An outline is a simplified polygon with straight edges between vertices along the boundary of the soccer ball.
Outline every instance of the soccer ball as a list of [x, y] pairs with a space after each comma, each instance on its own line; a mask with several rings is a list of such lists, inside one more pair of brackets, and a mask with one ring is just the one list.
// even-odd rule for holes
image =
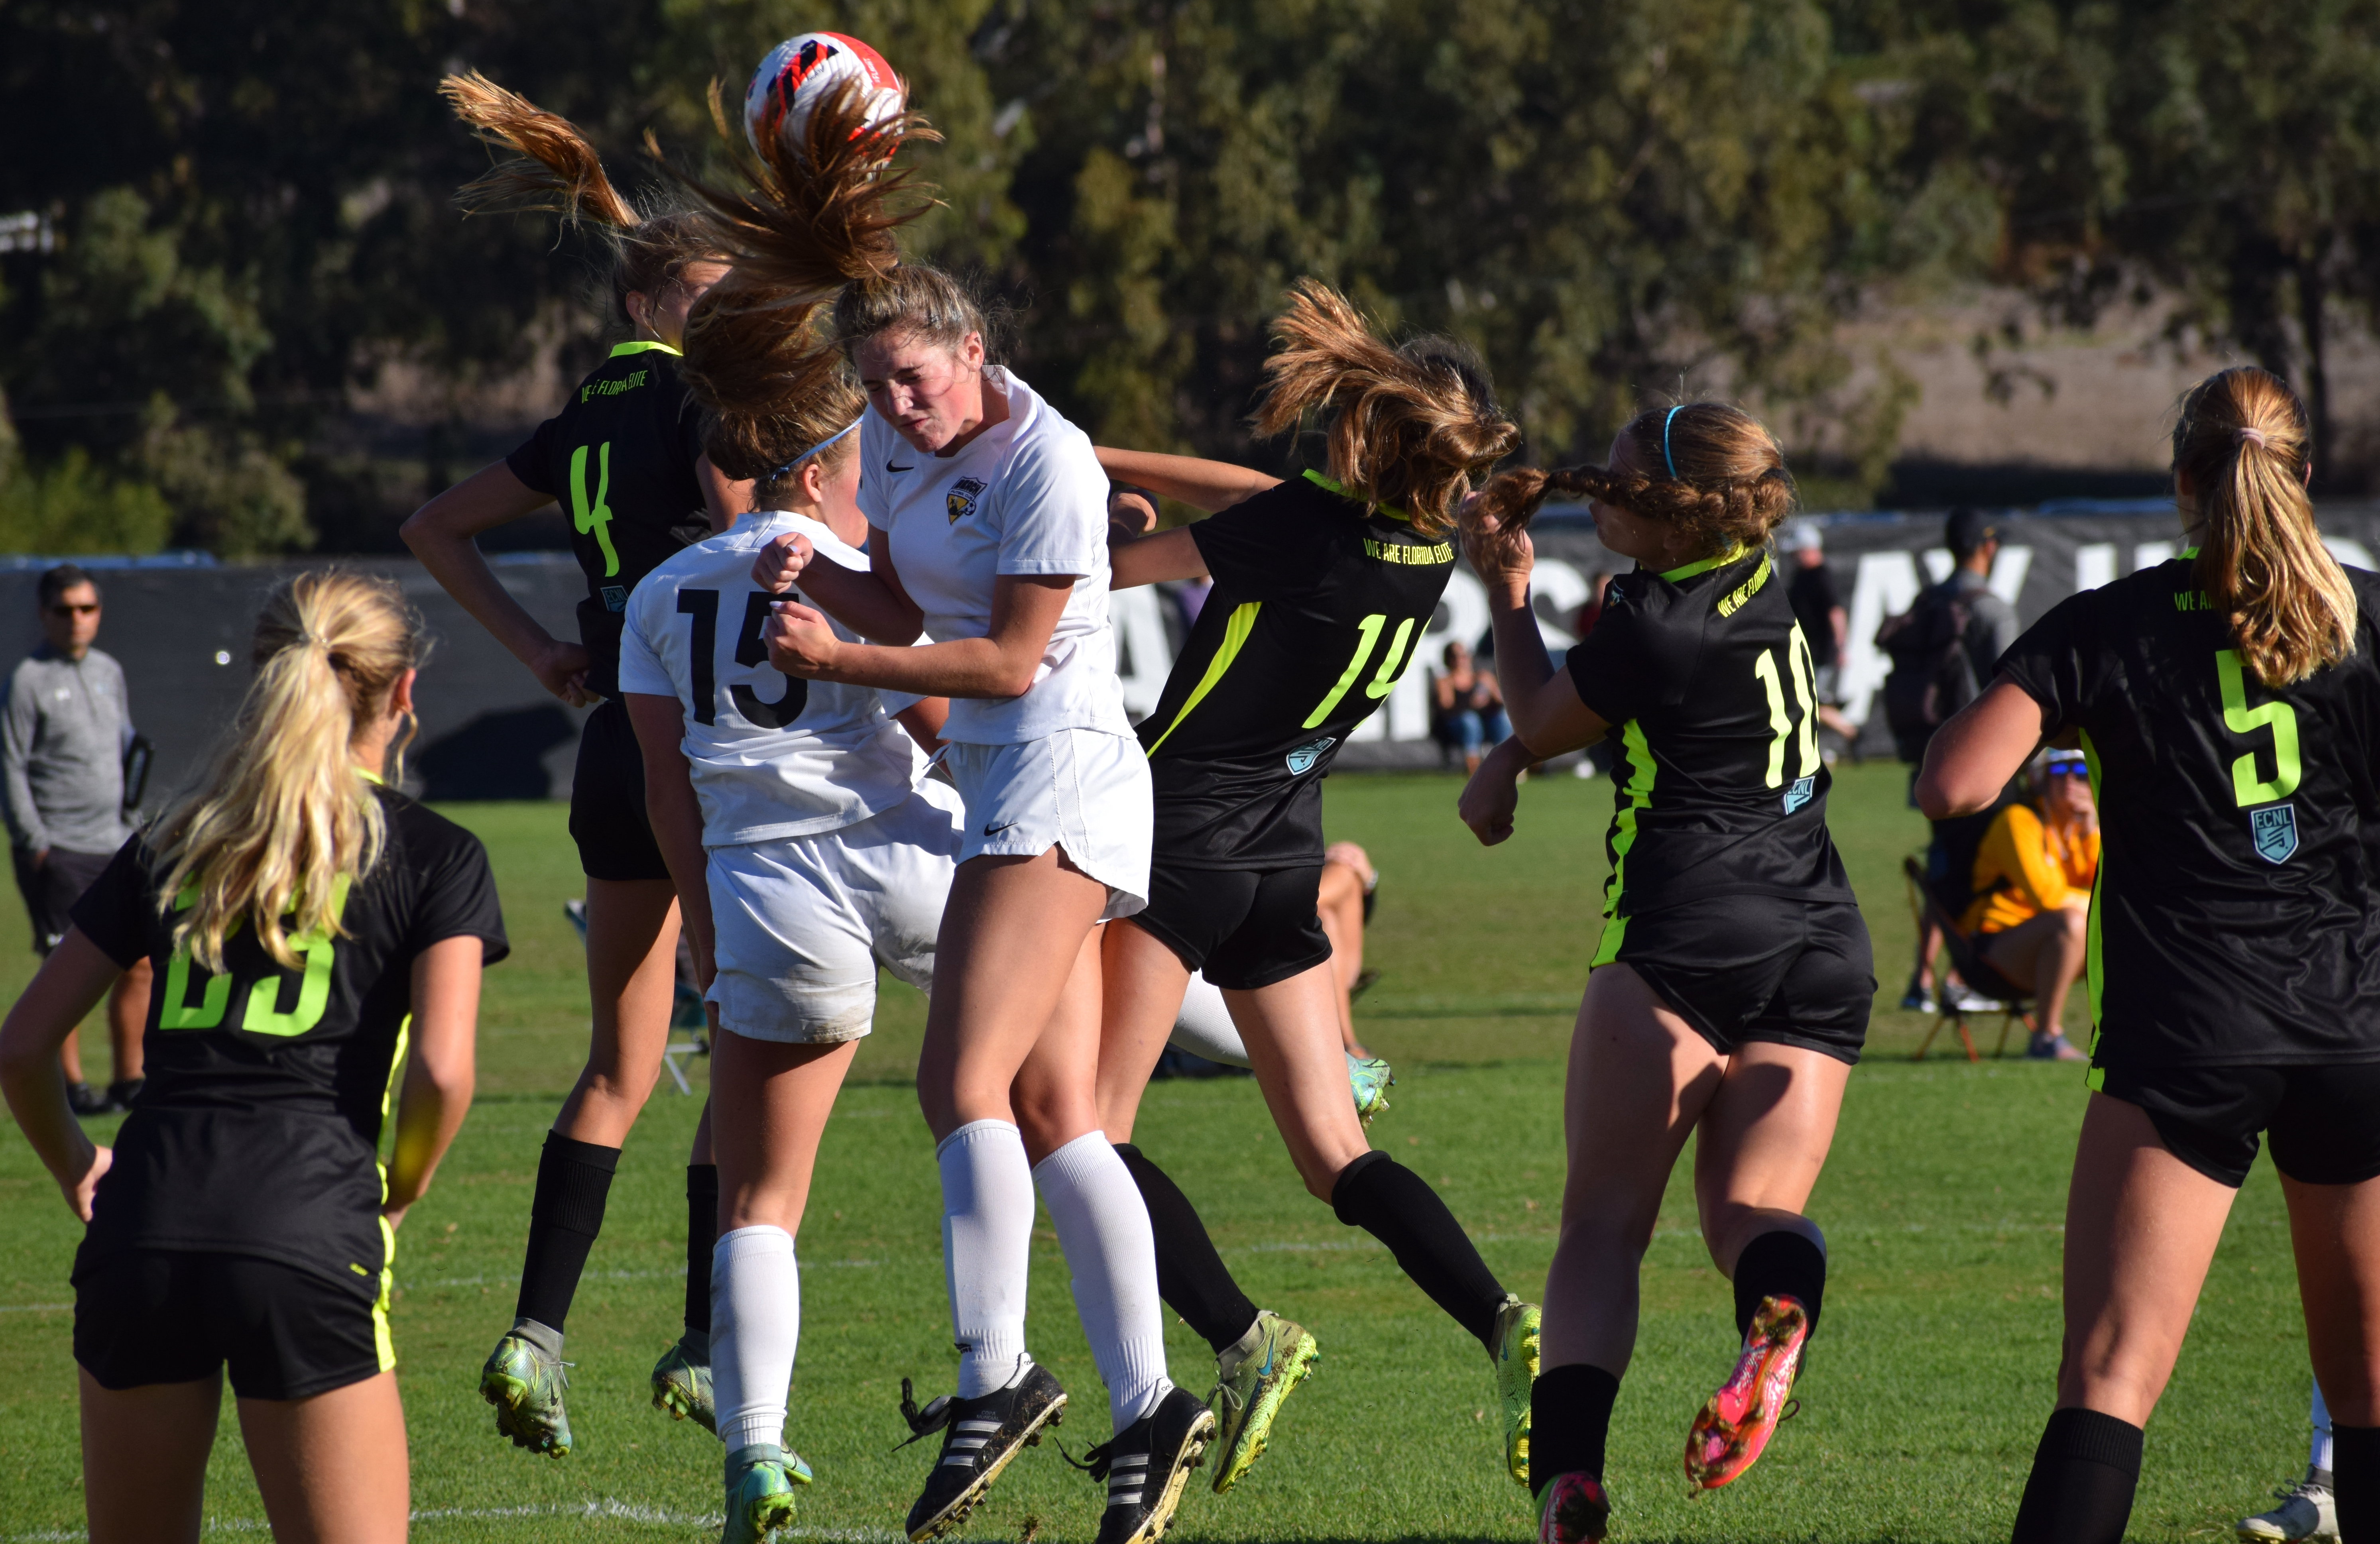
[[747, 136], [757, 154], [776, 135], [789, 131], [795, 145], [806, 143], [808, 118], [819, 103], [845, 80], [859, 80], [868, 96], [866, 123], [871, 127], [896, 118], [905, 108], [905, 87], [880, 54], [865, 42], [842, 34], [821, 31], [800, 34], [780, 43], [759, 66], [748, 85], [744, 105]]

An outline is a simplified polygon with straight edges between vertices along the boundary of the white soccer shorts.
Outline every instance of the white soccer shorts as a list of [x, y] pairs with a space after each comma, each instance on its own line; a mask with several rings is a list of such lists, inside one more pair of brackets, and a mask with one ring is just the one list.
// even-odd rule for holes
[[832, 832], [710, 850], [708, 873], [715, 935], [716, 974], [708, 995], [723, 1028], [751, 1039], [788, 1043], [830, 1043], [864, 1037], [872, 1026], [879, 965], [919, 990], [930, 990], [936, 938], [961, 843], [962, 803], [952, 789], [929, 778], [900, 804], [868, 820]]
[[1146, 755], [1135, 738], [1072, 728], [1021, 744], [950, 743], [942, 758], [966, 804], [962, 862], [978, 856], [1038, 856], [1057, 845], [1078, 869], [1108, 887], [1109, 899], [1101, 922], [1131, 915], [1146, 908], [1152, 842], [1153, 790]]

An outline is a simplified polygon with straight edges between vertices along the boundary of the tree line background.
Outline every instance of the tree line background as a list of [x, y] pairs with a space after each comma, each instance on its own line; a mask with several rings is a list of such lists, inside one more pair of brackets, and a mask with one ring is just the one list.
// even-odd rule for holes
[[[774, 41], [809, 28], [855, 32], [885, 52], [947, 142], [909, 151], [944, 199], [915, 245], [940, 262], [979, 271], [1013, 305], [1011, 358], [1037, 387], [1102, 440], [1277, 463], [1288, 448], [1249, 444], [1244, 425], [1271, 312], [1289, 280], [1318, 274], [1396, 327], [1456, 332], [1481, 348], [1538, 462], [1593, 457], [1635, 407], [1681, 383], [1753, 403], [1781, 429], [1814, 502], [1863, 504], [1886, 488], [1910, 379], [1840, 343], [1840, 323], [1867, 307], [1987, 283], [2020, 289], [2049, 324], [2087, 326], [2108, 306], [2160, 296], [2171, 341], [2245, 353], [2299, 383], [2330, 442], [2325, 354], [2380, 299], [2380, 0], [358, 0], [326, 7], [267, 0], [7, 0], [0, 6], [0, 550], [380, 549], [419, 501], [509, 447], [510, 435], [597, 358], [616, 331], [596, 296], [592, 244], [534, 219], [460, 217], [451, 196], [487, 159], [433, 94], [441, 74], [473, 66], [586, 127], [623, 181], [657, 190], [636, 148], [646, 128], [692, 165], [708, 156], [707, 81], [741, 82]], [[2333, 489], [2362, 489], [2376, 469], [2332, 460], [2322, 471]]]

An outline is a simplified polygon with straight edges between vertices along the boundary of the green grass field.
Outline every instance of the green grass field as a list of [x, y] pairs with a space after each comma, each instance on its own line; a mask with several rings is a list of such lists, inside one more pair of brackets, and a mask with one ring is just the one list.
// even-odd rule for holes
[[[2084, 1092], [2073, 1066], [1909, 1059], [1924, 1024], [1890, 1007], [1906, 975], [1911, 927], [1897, 863], [1923, 837], [1896, 767], [1840, 774], [1833, 820], [1876, 939], [1884, 995], [1813, 1211], [1830, 1235], [1835, 1283], [1794, 1418], [1745, 1481], [1691, 1501], [1679, 1465], [1684, 1425], [1733, 1354], [1728, 1288], [1703, 1254], [1682, 1165], [1646, 1263], [1641, 1342], [1617, 1411], [1609, 1476], [1619, 1539], [2004, 1539], [2052, 1391], [2064, 1188]], [[585, 993], [577, 946], [560, 908], [580, 884], [558, 805], [452, 808], [492, 850], [516, 952], [488, 978], [479, 1102], [437, 1183], [402, 1231], [395, 1316], [422, 1539], [716, 1538], [718, 1445], [646, 1407], [645, 1373], [676, 1330], [682, 1296], [682, 1162], [699, 1103], [663, 1086], [631, 1141], [570, 1330], [577, 1454], [562, 1464], [519, 1454], [496, 1436], [474, 1389], [480, 1361], [509, 1319], [540, 1141], [584, 1051]], [[1384, 979], [1359, 1005], [1362, 1033], [1400, 1068], [1396, 1099], [1373, 1138], [1437, 1184], [1508, 1285], [1531, 1297], [1541, 1289], [1563, 1179], [1560, 1065], [1592, 942], [1609, 785], [1552, 778], [1526, 788], [1518, 838], [1484, 851], [1453, 819], [1453, 778], [1348, 776], [1329, 784], [1330, 834], [1365, 842], [1386, 875], [1368, 951]], [[1196, 1199], [1252, 1297], [1312, 1326], [1325, 1361], [1283, 1415], [1271, 1453], [1229, 1498], [1193, 1489], [1172, 1536], [1184, 1540], [1521, 1540], [1533, 1527], [1524, 1495], [1501, 1474], [1488, 1366], [1373, 1244], [1304, 1195], [1249, 1080], [1157, 1084], [1139, 1137]], [[929, 1443], [896, 1453], [900, 1377], [939, 1393], [952, 1378], [934, 1165], [910, 1088], [923, 1000], [892, 986], [828, 1135], [804, 1236], [804, 1330], [791, 1436], [819, 1473], [801, 1515], [804, 1538], [892, 1539], [930, 1460]], [[2306, 1363], [2278, 1186], [2261, 1164], [2235, 1208], [2192, 1342], [2151, 1429], [2134, 1538], [2218, 1538], [2303, 1463]], [[82, 1537], [67, 1272], [78, 1230], [25, 1145], [6, 1135], [0, 1152], [0, 1540]], [[1088, 1539], [1101, 1492], [1044, 1447], [1014, 1466], [968, 1530], [974, 1539]], [[1064, 1265], [1046, 1224], [1037, 1234], [1030, 1344], [1075, 1393], [1062, 1438], [1075, 1453], [1107, 1437], [1104, 1401], [1066, 1296]], [[259, 1531], [262, 1515], [228, 1409], [211, 1473], [209, 1514], [225, 1531]], [[1204, 1345], [1170, 1325], [1174, 1376], [1203, 1391], [1212, 1366]], [[13, 995], [30, 966], [11, 892], [0, 987]]]

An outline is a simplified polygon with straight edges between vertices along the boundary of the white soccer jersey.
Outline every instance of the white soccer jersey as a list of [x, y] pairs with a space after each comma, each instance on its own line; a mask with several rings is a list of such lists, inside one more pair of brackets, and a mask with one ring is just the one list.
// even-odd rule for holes
[[860, 502], [874, 525], [889, 534], [892, 564], [905, 589], [922, 609], [928, 637], [940, 642], [987, 635], [996, 575], [1079, 575], [1028, 691], [1015, 699], [953, 699], [944, 735], [954, 742], [1022, 744], [1069, 728], [1130, 736], [1109, 615], [1107, 482], [1088, 439], [1009, 370], [987, 372], [986, 390], [1005, 392], [1009, 416], [950, 457], [917, 452], [871, 408], [863, 423]]
[[[751, 582], [751, 566], [759, 549], [780, 534], [798, 531], [815, 545], [819, 559], [865, 573], [869, 561], [814, 519], [781, 511], [742, 515], [731, 530], [687, 548], [655, 568], [632, 592], [625, 612], [619, 677], [624, 692], [674, 697], [686, 711], [684, 747], [703, 813], [705, 847], [713, 848], [822, 833], [865, 820], [906, 800], [926, 765], [921, 751], [891, 716], [917, 699], [874, 688], [787, 678], [770, 666], [761, 635], [771, 598]], [[856, 636], [836, 622], [837, 635], [853, 642]]]

